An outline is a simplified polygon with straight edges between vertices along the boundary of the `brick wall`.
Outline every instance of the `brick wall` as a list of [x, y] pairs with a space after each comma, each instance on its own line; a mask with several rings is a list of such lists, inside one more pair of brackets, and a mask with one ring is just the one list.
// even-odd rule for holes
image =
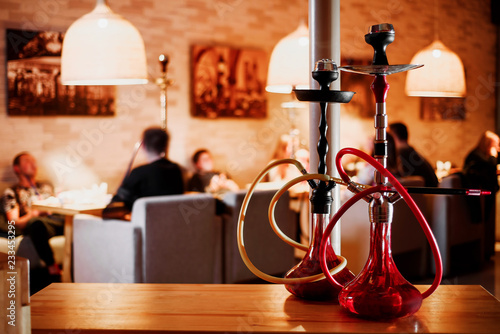
[[[197, 148], [205, 147], [213, 151], [218, 169], [227, 170], [240, 185], [250, 182], [269, 160], [279, 135], [288, 130], [288, 121], [280, 106], [285, 97], [268, 96], [268, 119], [224, 119], [208, 120], [190, 117], [190, 46], [197, 43], [261, 49], [269, 54], [278, 40], [295, 29], [301, 19], [307, 19], [307, 0], [183, 0], [168, 1], [160, 0], [108, 0], [110, 7], [133, 23], [142, 34], [146, 47], [150, 76], [157, 77], [160, 71], [157, 58], [161, 52], [170, 55], [169, 74], [176, 84], [168, 89], [168, 127], [172, 137], [169, 154], [171, 159], [190, 169], [189, 157]], [[29, 150], [40, 160], [42, 176], [52, 178], [61, 187], [87, 186], [96, 182], [108, 182], [112, 193], [119, 183], [132, 154], [134, 145], [145, 127], [159, 124], [159, 89], [153, 84], [117, 87], [117, 114], [113, 117], [7, 117], [6, 112], [5, 66], [0, 66], [0, 187], [15, 180], [10, 167], [12, 157], [20, 151]], [[496, 52], [496, 27], [490, 23], [489, 1], [441, 0], [439, 11], [439, 36], [444, 43], [461, 57], [467, 71], [467, 117], [465, 121], [422, 121], [419, 117], [419, 99], [404, 96], [405, 73], [389, 76], [390, 89], [387, 110], [390, 121], [403, 121], [410, 125], [411, 143], [433, 163], [438, 159], [449, 160], [460, 167], [468, 150], [472, 148], [482, 131], [494, 128], [495, 99], [493, 94]], [[417, 51], [432, 42], [434, 35], [433, 0], [400, 0], [378, 1], [351, 0], [341, 2], [341, 51], [343, 56], [370, 59], [373, 53], [363, 38], [370, 24], [390, 21], [396, 28], [397, 39], [388, 49], [389, 61], [394, 64], [408, 63]], [[12, 28], [65, 31], [72, 22], [93, 8], [93, 0], [0, 0], [0, 19], [2, 28]], [[342, 116], [341, 145], [360, 147], [373, 135], [373, 120], [345, 112]], [[307, 115], [302, 114], [299, 122], [303, 137], [307, 141]], [[2, 31], [0, 38], [0, 62], [5, 63], [5, 35]]]

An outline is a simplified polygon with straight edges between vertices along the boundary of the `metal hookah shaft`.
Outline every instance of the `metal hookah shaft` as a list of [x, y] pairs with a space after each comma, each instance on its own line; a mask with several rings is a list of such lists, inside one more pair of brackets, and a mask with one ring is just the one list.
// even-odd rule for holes
[[[335, 184], [334, 182], [329, 182], [328, 184], [324, 181], [320, 181], [317, 188], [313, 189], [310, 201], [311, 201], [311, 212], [313, 215], [318, 214], [325, 214], [329, 215], [331, 212], [331, 206], [333, 199], [331, 191]], [[338, 70], [335, 62], [329, 59], [320, 59], [315, 64], [315, 69], [312, 73], [312, 78], [319, 83], [321, 92], [329, 92], [329, 88], [332, 82], [338, 79]], [[328, 127], [327, 118], [327, 111], [328, 105], [326, 101], [321, 101], [320, 104], [321, 114], [319, 128], [320, 137], [318, 142], [317, 149], [319, 159], [318, 172], [320, 174], [327, 174], [327, 154], [329, 148], [327, 138], [327, 131]]]
[[[386, 129], [388, 125], [386, 110], [386, 99], [389, 86], [385, 74], [377, 74], [371, 86], [376, 102], [376, 114], [374, 118], [375, 128], [374, 151], [374, 157], [385, 169], [387, 166], [387, 138]], [[387, 46], [394, 41], [395, 33], [392, 24], [379, 24], [371, 27], [369, 33], [365, 35], [365, 41], [374, 48], [374, 52], [373, 65], [389, 65], [385, 51]], [[380, 172], [375, 171], [375, 180], [376, 184], [387, 184], [388, 181], [386, 177], [382, 176]]]
[[[387, 166], [387, 135], [386, 130], [388, 123], [386, 111], [386, 104], [385, 100], [389, 87], [385, 75], [376, 75], [371, 87], [376, 100], [376, 113], [374, 119], [375, 128], [374, 151], [374, 157], [385, 169]], [[380, 172], [376, 169], [375, 174], [375, 183], [378, 185], [382, 184], [384, 185], [388, 183], [387, 177], [382, 176]]]

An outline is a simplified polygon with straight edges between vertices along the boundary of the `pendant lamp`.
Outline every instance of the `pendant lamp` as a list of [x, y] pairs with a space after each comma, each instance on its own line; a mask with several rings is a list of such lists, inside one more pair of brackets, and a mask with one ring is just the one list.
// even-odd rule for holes
[[433, 97], [464, 97], [466, 93], [465, 77], [463, 64], [459, 57], [439, 40], [435, 40], [434, 42], [416, 54], [411, 61], [412, 64], [425, 64], [422, 68], [408, 72], [406, 83], [406, 93], [410, 96]]
[[443, 44], [438, 37], [438, 1], [435, 0], [434, 5], [435, 5], [434, 22], [435, 37], [432, 43], [417, 53], [411, 60], [410, 64], [421, 64], [425, 65], [421, 68], [408, 72], [405, 89], [407, 95], [411, 96], [432, 97], [464, 97], [466, 93], [465, 77], [463, 64], [459, 56]]
[[294, 88], [309, 88], [309, 80], [310, 76], [309, 63], [309, 34], [307, 26], [302, 22], [295, 31], [281, 39], [274, 48], [271, 55], [269, 64], [266, 91], [274, 93], [279, 93], [290, 94]]
[[147, 70], [145, 50], [143, 41], [139, 32], [131, 23], [112, 11], [107, 4], [106, 0], [97, 0], [97, 4], [93, 11], [83, 16], [73, 23], [66, 32], [62, 47], [61, 64], [61, 80], [64, 85], [120, 85], [143, 84], [147, 83]]

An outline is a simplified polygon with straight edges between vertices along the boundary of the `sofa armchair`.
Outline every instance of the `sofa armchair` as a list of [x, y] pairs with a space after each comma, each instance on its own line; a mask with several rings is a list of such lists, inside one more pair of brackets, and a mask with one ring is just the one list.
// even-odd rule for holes
[[220, 283], [222, 279], [221, 247], [222, 223], [220, 217], [215, 215], [216, 200], [209, 194], [188, 194], [139, 198], [133, 205], [131, 221], [113, 220], [104, 220], [98, 217], [86, 215], [76, 215], [74, 219], [74, 282], [158, 283]]
[[[447, 276], [455, 272], [475, 270], [480, 268], [484, 261], [484, 216], [482, 198], [471, 197], [460, 195], [434, 195], [432, 223], [432, 229], [440, 249], [443, 263], [443, 275]], [[448, 188], [463, 188], [462, 174], [458, 173], [444, 177], [441, 181], [439, 187]]]

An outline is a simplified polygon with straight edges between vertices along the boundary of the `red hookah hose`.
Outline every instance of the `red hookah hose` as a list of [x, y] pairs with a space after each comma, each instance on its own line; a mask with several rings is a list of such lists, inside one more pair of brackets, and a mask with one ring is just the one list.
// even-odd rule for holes
[[[336, 157], [336, 164], [339, 175], [346, 182], [350, 182], [349, 176], [345, 172], [341, 163], [342, 157], [347, 154], [353, 154], [363, 159], [369, 163], [375, 168], [384, 176], [388, 178], [390, 182], [401, 195], [414, 214], [421, 226], [429, 242], [435, 260], [436, 272], [434, 280], [432, 284], [426, 291], [422, 293], [422, 297], [426, 298], [434, 292], [440, 284], [442, 277], [442, 262], [437, 243], [427, 222], [420, 210], [406, 190], [392, 174], [371, 156], [359, 150], [351, 148], [346, 148], [339, 151]], [[356, 194], [342, 206], [332, 219], [330, 223], [325, 230], [324, 237], [320, 247], [321, 261], [321, 265], [324, 271], [328, 273], [325, 256], [326, 248], [326, 238], [328, 238], [334, 226], [347, 209], [360, 199], [369, 194], [383, 190], [388, 188], [381, 186], [376, 186], [363, 191]], [[326, 278], [333, 284], [339, 284], [327, 273]]]

